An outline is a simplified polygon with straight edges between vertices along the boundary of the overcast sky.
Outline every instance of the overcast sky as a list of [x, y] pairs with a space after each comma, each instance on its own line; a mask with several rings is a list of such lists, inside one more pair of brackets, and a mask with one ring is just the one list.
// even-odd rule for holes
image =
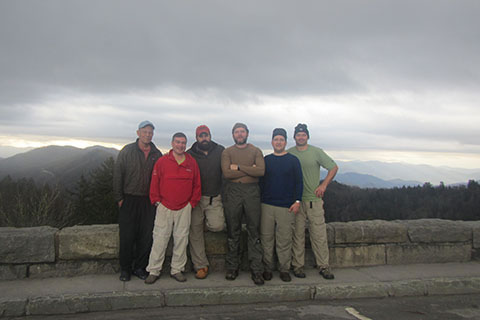
[[50, 144], [69, 144], [81, 147], [98, 144], [119, 148], [136, 137], [135, 131], [139, 122], [148, 119], [156, 125], [154, 142], [166, 151], [173, 133], [183, 131], [193, 143], [195, 126], [206, 124], [211, 128], [213, 139], [227, 146], [232, 144], [231, 129], [235, 122], [245, 122], [250, 128], [249, 141], [269, 152], [272, 129], [283, 126], [289, 133], [289, 146], [293, 145], [293, 129], [298, 122], [308, 124], [312, 144], [321, 147], [336, 160], [376, 160], [480, 168], [480, 1], [404, 1], [261, 1], [59, 1], [1, 0], [0, 5], [0, 158], [18, 151], [10, 147], [37, 147]]

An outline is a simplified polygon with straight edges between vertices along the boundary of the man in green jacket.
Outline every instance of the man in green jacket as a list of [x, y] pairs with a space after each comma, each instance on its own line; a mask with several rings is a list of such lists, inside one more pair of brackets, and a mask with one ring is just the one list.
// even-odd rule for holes
[[129, 281], [132, 273], [144, 281], [148, 275], [146, 269], [153, 239], [152, 234], [155, 215], [155, 208], [151, 203], [149, 198], [150, 182], [154, 164], [162, 155], [153, 143], [154, 125], [149, 121], [143, 121], [139, 124], [137, 132], [138, 139], [133, 143], [126, 145], [119, 153], [114, 167], [113, 184], [114, 195], [119, 207], [119, 218], [120, 250], [119, 254], [121, 270], [120, 281]]
[[[338, 170], [337, 164], [321, 149], [308, 144], [309, 132], [306, 124], [299, 124], [295, 127], [294, 136], [297, 145], [289, 149], [288, 152], [296, 156], [299, 160], [301, 165], [304, 185], [303, 190], [302, 200], [299, 212], [295, 215], [295, 226], [292, 250], [292, 265], [295, 277], [305, 278], [304, 268], [305, 242], [305, 234], [306, 220], [308, 217], [309, 223], [310, 241], [320, 275], [327, 279], [335, 279], [329, 268], [329, 254], [323, 203], [323, 197], [328, 185], [332, 181]], [[320, 167], [327, 169], [328, 173], [325, 179], [320, 184]]]

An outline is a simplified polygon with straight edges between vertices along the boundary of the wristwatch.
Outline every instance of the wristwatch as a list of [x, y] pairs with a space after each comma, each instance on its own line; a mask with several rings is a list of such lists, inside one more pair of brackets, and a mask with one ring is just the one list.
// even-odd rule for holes
[[295, 203], [300, 203], [301, 201], [300, 200], [296, 200]]

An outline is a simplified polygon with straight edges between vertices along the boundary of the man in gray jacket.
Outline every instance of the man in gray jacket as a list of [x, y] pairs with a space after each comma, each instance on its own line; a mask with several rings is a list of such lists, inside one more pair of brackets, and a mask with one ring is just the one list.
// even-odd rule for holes
[[119, 254], [121, 270], [120, 281], [129, 281], [132, 273], [144, 281], [148, 275], [146, 270], [153, 239], [152, 235], [155, 215], [155, 208], [151, 203], [149, 198], [150, 182], [154, 163], [163, 155], [152, 142], [154, 126], [150, 121], [143, 121], [139, 124], [137, 132], [138, 138], [134, 143], [126, 145], [119, 153], [114, 167], [113, 184], [114, 195], [119, 207], [119, 218], [120, 250]]
[[221, 193], [223, 180], [221, 166], [221, 157], [224, 147], [211, 140], [211, 135], [210, 130], [206, 125], [202, 125], [196, 128], [196, 141], [187, 152], [195, 158], [199, 167], [201, 179], [202, 195], [200, 202], [192, 211], [189, 238], [189, 244], [192, 262], [196, 272], [195, 277], [198, 279], [203, 279], [207, 277], [209, 264], [205, 251], [204, 224], [210, 232], [218, 232], [223, 230], [225, 221]]

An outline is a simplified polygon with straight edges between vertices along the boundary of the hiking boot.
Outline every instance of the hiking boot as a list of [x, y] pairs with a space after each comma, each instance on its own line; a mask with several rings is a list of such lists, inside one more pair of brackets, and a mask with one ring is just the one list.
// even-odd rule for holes
[[251, 277], [253, 281], [256, 285], [262, 285], [264, 284], [264, 280], [262, 276], [262, 273], [258, 272], [252, 272], [252, 276]]
[[301, 269], [293, 270], [293, 272], [294, 276], [298, 278], [306, 278], [306, 274], [304, 272], [302, 268], [299, 268]]
[[330, 280], [334, 279], [334, 275], [333, 275], [328, 267], [326, 268], [321, 268], [319, 272], [320, 275], [325, 279]]
[[148, 277], [149, 274], [143, 269], [137, 269], [135, 270], [131, 273], [139, 278], [139, 279], [144, 280]]
[[226, 276], [226, 280], [228, 280], [232, 281], [236, 279], [238, 275], [238, 270], [227, 270]]
[[126, 270], [122, 270], [119, 278], [121, 282], [122, 281], [130, 281], [131, 277], [131, 273], [130, 272]]
[[289, 272], [280, 272], [280, 279], [285, 282], [290, 282], [291, 280], [291, 278]]
[[208, 275], [208, 267], [204, 267], [206, 268], [202, 268], [198, 269], [195, 275], [195, 278], [200, 279], [205, 279]]
[[263, 276], [264, 280], [269, 281], [271, 280], [273, 276], [272, 272], [268, 271], [264, 271], [263, 274]]
[[181, 282], [185, 282], [187, 280], [183, 274], [182, 272], [179, 272], [175, 274], [171, 274], [170, 277], [174, 278], [176, 281]]
[[149, 274], [145, 280], [144, 283], [147, 284], [151, 284], [155, 283], [160, 276], [158, 275]]

